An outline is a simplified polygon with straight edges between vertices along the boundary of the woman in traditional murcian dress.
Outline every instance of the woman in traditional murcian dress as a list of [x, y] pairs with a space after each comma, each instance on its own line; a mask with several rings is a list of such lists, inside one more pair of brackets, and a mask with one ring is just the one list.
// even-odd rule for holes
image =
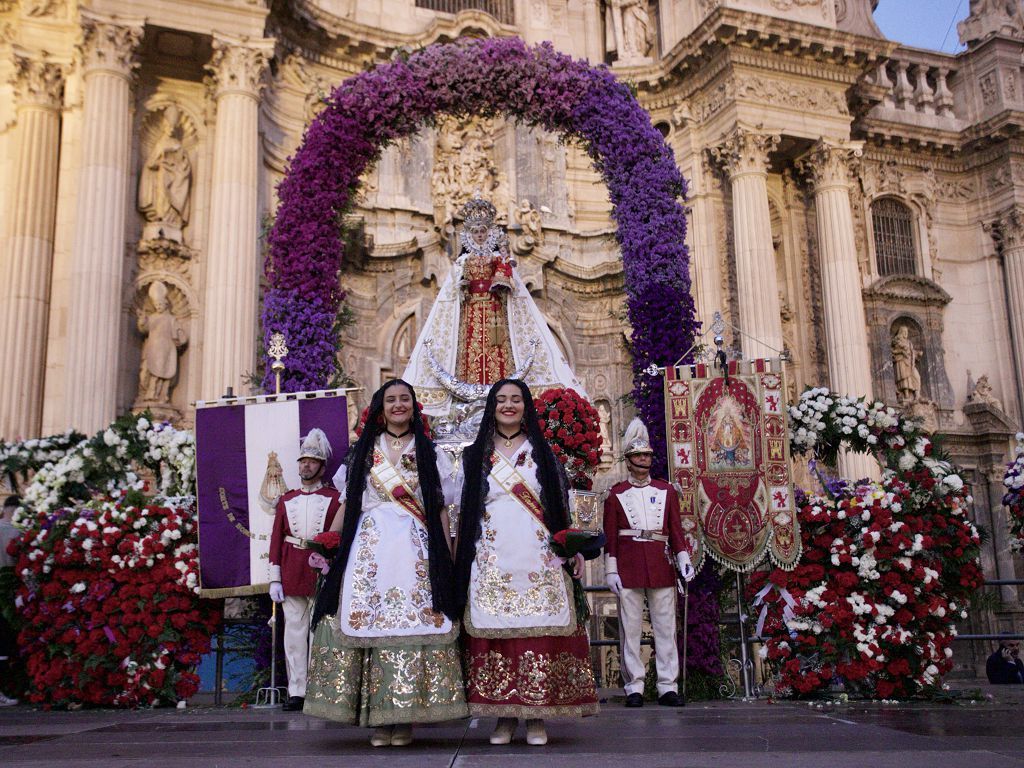
[[370, 740], [374, 746], [402, 746], [412, 742], [412, 723], [437, 722], [467, 716], [458, 642], [459, 627], [446, 505], [459, 500], [451, 462], [427, 437], [413, 388], [402, 380], [386, 382], [372, 397], [364, 430], [333, 480], [345, 500], [340, 547], [319, 593], [312, 620], [314, 629], [304, 713], [346, 723], [377, 727]]
[[[456, 561], [458, 593], [464, 612], [467, 694], [471, 715], [499, 717], [491, 744], [508, 744], [521, 717], [527, 720], [527, 743], [542, 746], [547, 740], [543, 719], [550, 717], [579, 717], [599, 711], [586, 631], [577, 619], [570, 576], [562, 560], [550, 550], [551, 535], [569, 526], [567, 488], [557, 460], [540, 430], [537, 413], [528, 387], [521, 380], [498, 380], [488, 395], [479, 436], [464, 454], [465, 475]], [[568, 564], [576, 577], [582, 576], [583, 558], [578, 556]]]

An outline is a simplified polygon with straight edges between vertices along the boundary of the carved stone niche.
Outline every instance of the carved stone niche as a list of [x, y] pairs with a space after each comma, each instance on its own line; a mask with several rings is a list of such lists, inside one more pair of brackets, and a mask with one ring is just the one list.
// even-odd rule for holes
[[933, 281], [917, 276], [888, 276], [877, 281], [863, 292], [871, 353], [874, 390], [878, 398], [891, 405], [901, 404], [896, 387], [892, 348], [893, 337], [900, 327], [906, 327], [914, 348], [921, 353], [917, 367], [920, 374], [920, 390], [910, 409], [918, 415], [930, 405], [939, 411], [939, 417], [951, 414], [956, 405], [945, 366], [942, 342], [944, 308], [951, 300], [951, 296]]

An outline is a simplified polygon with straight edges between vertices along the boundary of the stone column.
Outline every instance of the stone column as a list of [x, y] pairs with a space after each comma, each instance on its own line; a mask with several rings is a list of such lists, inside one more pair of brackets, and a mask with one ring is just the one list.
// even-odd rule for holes
[[62, 66], [16, 50], [14, 59], [17, 119], [14, 166], [10, 199], [10, 228], [1, 263], [5, 279], [0, 288], [0, 347], [5, 353], [4, 384], [0, 389], [0, 434], [9, 438], [38, 436], [40, 432], [50, 285], [53, 251], [60, 135], [60, 110], [64, 72]]
[[[839, 394], [872, 397], [871, 362], [849, 191], [849, 164], [861, 155], [861, 143], [838, 144], [821, 140], [797, 163], [814, 190], [828, 362], [831, 388]], [[839, 468], [843, 476], [854, 480], [866, 477], [878, 478], [878, 463], [869, 456], [861, 454], [843, 454]]]
[[207, 68], [212, 77], [216, 110], [208, 244], [206, 262], [200, 398], [211, 399], [221, 396], [227, 387], [233, 387], [236, 393], [243, 392], [243, 376], [255, 370], [255, 344], [258, 332], [257, 303], [259, 265], [258, 250], [258, 168], [259, 164], [258, 111], [262, 78], [273, 49], [273, 40], [249, 41], [215, 35], [213, 57]]
[[1018, 406], [1019, 410], [1024, 410], [1024, 208], [1014, 206], [1002, 212], [995, 221], [985, 227], [994, 238], [1002, 258], [1007, 300], [1007, 311], [1010, 328]]
[[778, 144], [779, 136], [762, 134], [739, 127], [718, 146], [710, 148], [710, 155], [726, 170], [731, 184], [735, 258], [739, 299], [739, 318], [736, 324], [745, 335], [741, 337], [744, 357], [748, 359], [777, 357], [783, 349], [779, 294], [773, 246], [767, 188], [768, 157]]
[[83, 124], [76, 218], [71, 263], [71, 290], [68, 325], [67, 420], [70, 425], [89, 434], [102, 428], [117, 416], [117, 392], [125, 249], [125, 231], [131, 140], [131, 91], [136, 49], [143, 35], [142, 24], [82, 12], [83, 41], [81, 48], [84, 87]]

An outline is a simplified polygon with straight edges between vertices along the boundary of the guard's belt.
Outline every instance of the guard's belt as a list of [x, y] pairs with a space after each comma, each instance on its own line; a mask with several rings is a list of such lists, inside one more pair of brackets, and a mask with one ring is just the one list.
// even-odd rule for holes
[[665, 543], [669, 541], [669, 536], [651, 530], [641, 529], [623, 529], [618, 532], [619, 537], [632, 537], [638, 541], [651, 541]]
[[293, 545], [299, 549], [308, 549], [310, 546], [310, 540], [294, 537], [287, 534], [284, 538], [285, 542]]

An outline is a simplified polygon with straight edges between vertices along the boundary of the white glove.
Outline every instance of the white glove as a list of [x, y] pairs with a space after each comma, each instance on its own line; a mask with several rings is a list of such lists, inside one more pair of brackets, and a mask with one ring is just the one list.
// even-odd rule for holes
[[269, 594], [273, 602], [278, 603], [284, 603], [285, 595], [281, 582], [275, 581], [270, 583]]
[[606, 574], [606, 583], [609, 589], [617, 596], [621, 595], [622, 586], [622, 582], [618, 573], [612, 572]]
[[691, 561], [689, 554], [684, 551], [682, 551], [677, 554], [677, 562], [679, 569], [679, 571], [684, 581], [689, 582], [695, 577], [696, 573]]

